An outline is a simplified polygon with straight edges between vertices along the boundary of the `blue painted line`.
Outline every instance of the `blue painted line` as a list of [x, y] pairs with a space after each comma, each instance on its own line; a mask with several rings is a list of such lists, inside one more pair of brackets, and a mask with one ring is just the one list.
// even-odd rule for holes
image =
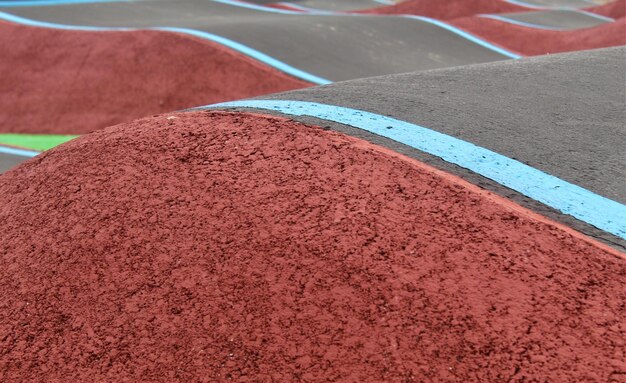
[[128, 2], [133, 0], [34, 0], [30, 1], [0, 1], [0, 7], [23, 7], [44, 6], [48, 6], [69, 5], [73, 4], [96, 3], [123, 2]]
[[544, 6], [535, 4], [527, 3], [522, 1], [516, 0], [504, 0], [505, 2], [524, 7], [528, 8], [537, 9], [562, 9], [562, 7], [556, 7]]
[[279, 4], [287, 6], [292, 8], [297, 9], [302, 12], [297, 12], [299, 13], [303, 12], [303, 13], [311, 15], [311, 14], [316, 15], [334, 15], [341, 16], [342, 14], [337, 12], [331, 11], [327, 11], [308, 7], [300, 5], [294, 3], [284, 2], [280, 2], [282, 3], [277, 3]]
[[281, 9], [263, 6], [251, 3], [243, 2], [235, 0], [210, 0], [214, 2], [221, 3], [233, 6], [265, 12], [294, 15], [302, 15], [302, 13], [300, 12]]
[[523, 57], [519, 55], [503, 48], [497, 46], [479, 38], [471, 34], [460, 29], [438, 20], [422, 16], [408, 15], [402, 15], [402, 17], [416, 19], [432, 24], [436, 25], [460, 36], [479, 45], [503, 55], [514, 59], [518, 59]]
[[[529, 8], [540, 10], [576, 10], [581, 8], [570, 6], [552, 6], [535, 4], [529, 3], [519, 0], [504, 0], [505, 2], [524, 7]], [[589, 7], [595, 5], [597, 6], [598, 4], [592, 1], [588, 0], [582, 0], [585, 2], [590, 4]]]
[[[439, 27], [447, 30], [455, 34], [476, 44], [510, 58], [517, 59], [523, 57], [515, 53], [497, 46], [467, 32], [441, 21], [427, 17], [411, 15], [398, 15], [401, 17], [419, 20]], [[371, 15], [360, 14], [342, 13], [319, 10], [289, 3], [283, 3], [289, 6], [300, 9], [305, 12], [288, 11], [278, 12], [300, 15], [326, 15], [356, 17], [371, 17]], [[236, 6], [266, 11], [274, 8], [264, 7], [252, 4], [240, 2], [235, 0], [211, 0], [216, 2], [228, 4]]]
[[499, 15], [487, 14], [479, 14], [478, 17], [491, 19], [499, 21], [510, 24], [522, 26], [535, 29], [552, 30], [559, 31], [566, 30], [569, 28], [547, 26], [543, 25], [530, 23], [513, 19], [503, 16]]
[[613, 22], [616, 20], [615, 19], [605, 16], [591, 12], [580, 9], [575, 9], [571, 11], [573, 11], [579, 13], [605, 21], [609, 22]]
[[294, 67], [286, 63], [272, 57], [264, 53], [242, 44], [224, 37], [206, 32], [192, 29], [171, 27], [160, 27], [151, 29], [166, 31], [183, 33], [195, 36], [219, 43], [277, 69], [290, 75], [312, 83], [321, 85], [333, 83], [326, 79], [312, 74]]
[[430, 154], [484, 176], [537, 201], [626, 240], [626, 206], [510, 158], [451, 136], [414, 124], [369, 112], [342, 107], [309, 102], [280, 100], [244, 100], [204, 106], [194, 109], [225, 108], [252, 108], [276, 111], [288, 115], [314, 117], [356, 127], [393, 140]]
[[[206, 32], [187, 28], [167, 27], [156, 27], [154, 28], [147, 28], [144, 30], [155, 30], [182, 33], [209, 40], [228, 47], [243, 54], [295, 77], [316, 84], [328, 84], [332, 81], [314, 75], [299, 69], [252, 48], [227, 38]], [[31, 26], [69, 30], [94, 31], [130, 31], [139, 30], [134, 28], [114, 27], [103, 27], [83, 26], [59, 24], [34, 20], [17, 16], [4, 12], [0, 12], [0, 18], [12, 22]]]
[[[481, 14], [477, 17], [487, 18], [525, 27], [538, 29], [549, 30], [557, 30], [561, 31], [566, 30], [572, 30], [572, 28], [560, 27], [549, 26], [531, 23], [509, 18], [505, 16], [493, 14]], [[609, 18], [598, 15], [593, 16], [594, 14], [587, 12], [573, 9], [569, 11], [583, 14], [605, 21], [613, 23], [614, 19]], [[583, 28], [574, 28], [577, 29], [585, 29]]]
[[14, 148], [10, 147], [2, 146], [0, 144], [0, 153], [8, 154], [13, 155], [25, 157], [34, 157], [40, 154], [40, 152], [33, 151]]

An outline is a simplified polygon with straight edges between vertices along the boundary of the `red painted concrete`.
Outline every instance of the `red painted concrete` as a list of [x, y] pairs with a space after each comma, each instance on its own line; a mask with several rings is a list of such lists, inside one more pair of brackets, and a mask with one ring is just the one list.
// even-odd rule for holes
[[21, 26], [0, 21], [0, 131], [30, 133], [84, 133], [140, 117], [201, 105], [305, 87], [312, 85], [296, 79], [220, 45], [174, 33], [151, 31], [125, 32], [95, 32], [67, 31]]
[[357, 381], [361, 382], [460, 381], [610, 381], [626, 370], [623, 289], [626, 282], [626, 259], [614, 252], [516, 206], [453, 177], [360, 140], [279, 118], [226, 112], [199, 112], [151, 117], [95, 132], [51, 150], [0, 177], [0, 381], [36, 381]]
[[385, 14], [411, 14], [446, 20], [480, 14], [530, 11], [531, 9], [505, 2], [501, 0], [455, 0], [451, 1], [423, 0], [409, 0], [398, 4], [361, 11], [360, 13]]

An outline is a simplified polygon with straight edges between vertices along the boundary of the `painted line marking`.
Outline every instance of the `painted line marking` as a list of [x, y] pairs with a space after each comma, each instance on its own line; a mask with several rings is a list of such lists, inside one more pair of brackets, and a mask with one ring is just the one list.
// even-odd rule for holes
[[277, 8], [268, 7], [247, 2], [243, 1], [233, 0], [211, 0], [211, 1], [228, 5], [249, 9], [265, 12], [284, 14], [295, 15], [301, 15], [301, 12], [293, 11]]
[[202, 110], [214, 108], [251, 108], [276, 111], [287, 115], [300, 116], [310, 116], [351, 126], [385, 137], [438, 157], [446, 161], [470, 170], [557, 210], [626, 240], [626, 205], [604, 197], [515, 160], [465, 141], [418, 125], [373, 113], [344, 107], [309, 102], [281, 100], [242, 100], [199, 107], [191, 110]]
[[550, 30], [554, 30], [558, 31], [562, 30], [566, 30], [569, 28], [548, 26], [530, 23], [513, 19], [498, 15], [486, 14], [479, 14], [478, 17], [491, 19], [510, 24], [517, 25], [529, 28], [535, 29]]
[[[520, 0], [503, 0], [512, 4], [532, 9], [545, 10], [574, 10], [579, 8], [572, 6], [556, 5], [552, 6], [528, 3]], [[589, 7], [593, 5], [599, 5], [589, 0], [582, 0], [585, 2], [590, 4]]]
[[[224, 37], [207, 32], [188, 28], [170, 27], [131, 28], [127, 27], [101, 27], [61, 24], [29, 19], [4, 12], [0, 12], [0, 19], [20, 24], [39, 27], [70, 30], [93, 31], [121, 31], [156, 30], [182, 33], [209, 40], [230, 48], [265, 64], [297, 78], [319, 85], [329, 84], [333, 81], [315, 75], [292, 66], [255, 49]], [[467, 32], [441, 21], [426, 17], [410, 15], [398, 15], [401, 17], [419, 20], [437, 26], [471, 42], [510, 58], [517, 59], [523, 56], [497, 46]], [[350, 17], [373, 17], [369, 15], [332, 13], [324, 12], [323, 15]], [[211, 0], [217, 2], [240, 6], [244, 3], [233, 0]], [[287, 13], [300, 16], [313, 15], [309, 13], [291, 11], [282, 11], [278, 13]], [[264, 7], [248, 4], [256, 9], [260, 8], [263, 11], [279, 9]]]
[[[511, 24], [518, 25], [530, 28], [548, 30], [555, 30], [559, 31], [566, 30], [571, 30], [591, 28], [595, 26], [593, 26], [574, 28], [549, 26], [531, 23], [510, 18], [501, 15], [489, 14], [479, 14], [478, 17], [487, 18], [492, 19]], [[571, 11], [589, 16], [608, 22], [613, 22], [615, 19], [608, 18], [598, 15], [594, 16], [588, 12], [584, 12], [577, 10], [571, 10]]]
[[40, 152], [33, 151], [14, 148], [10, 147], [0, 146], [0, 153], [8, 154], [13, 155], [25, 157], [34, 157], [40, 154]]
[[[302, 16], [321, 15], [351, 17], [390, 17], [387, 15], [373, 15], [319, 10], [286, 2], [278, 4], [284, 4], [301, 10], [303, 12], [280, 10], [275, 8], [265, 7], [236, 0], [212, 0], [212, 1], [266, 12], [283, 13]], [[478, 45], [503, 55], [510, 58], [517, 59], [521, 58], [522, 56], [506, 49], [495, 45], [472, 34], [462, 30], [442, 21], [427, 17], [406, 14], [404, 15], [395, 15], [391, 17], [400, 17], [419, 20], [439, 27], [455, 34]]]
[[595, 18], [609, 22], [614, 22], [615, 20], [616, 19], [591, 12], [581, 9], [573, 9], [572, 11], [586, 15]]
[[242, 44], [224, 37], [206, 32], [187, 28], [167, 27], [155, 27], [139, 29], [135, 28], [117, 27], [99, 27], [59, 24], [29, 19], [3, 12], [0, 12], [0, 18], [12, 22], [31, 26], [58, 29], [89, 31], [125, 31], [152, 30], [174, 32], [190, 35], [211, 41], [220, 44], [261, 62], [290, 75], [315, 84], [328, 84], [333, 82], [323, 78], [301, 70], [261, 52]]
[[420, 20], [440, 27], [458, 35], [476, 44], [498, 53], [507, 57], [514, 59], [518, 59], [522, 57], [522, 56], [513, 52], [488, 42], [471, 34], [453, 26], [438, 20], [422, 16], [408, 15], [401, 15], [402, 17]]

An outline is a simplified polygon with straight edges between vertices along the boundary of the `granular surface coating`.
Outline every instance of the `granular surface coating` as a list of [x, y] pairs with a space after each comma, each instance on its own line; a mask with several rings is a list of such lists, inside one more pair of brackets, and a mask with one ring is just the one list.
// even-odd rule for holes
[[103, 381], [307, 381], [388, 382], [497, 381], [617, 381], [624, 376], [626, 261], [621, 257], [498, 201], [497, 197], [435, 172], [421, 164], [356, 139], [281, 118], [242, 113], [196, 112], [156, 116], [101, 130], [52, 149], [0, 177], [0, 380], [8, 382]]
[[0, 22], [0, 132], [77, 134], [84, 133], [145, 116], [202, 105], [306, 87], [311, 85], [215, 43], [175, 33], [156, 31], [104, 32], [71, 31], [32, 27]]

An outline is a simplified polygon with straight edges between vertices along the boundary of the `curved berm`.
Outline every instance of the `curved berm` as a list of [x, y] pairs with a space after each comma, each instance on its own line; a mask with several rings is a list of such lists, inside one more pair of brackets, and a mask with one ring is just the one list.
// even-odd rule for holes
[[353, 137], [279, 118], [247, 113], [191, 112], [147, 118], [84, 136], [47, 152], [0, 177], [0, 371], [2, 381], [365, 381], [576, 381], [608, 381], [623, 369], [624, 305], [620, 298], [626, 278], [626, 260], [619, 253], [445, 173]]
[[28, 133], [85, 133], [137, 118], [205, 103], [231, 100], [310, 86], [308, 82], [300, 80], [216, 43], [175, 33], [159, 31], [91, 32], [32, 27], [0, 22], [0, 48], [3, 52], [0, 64], [0, 113], [1, 131]]
[[622, 153], [625, 145], [626, 75], [625, 47], [612, 48], [437, 70], [368, 78], [262, 97], [257, 100], [245, 100], [208, 107], [213, 108], [245, 108], [278, 112], [306, 122], [313, 122], [355, 135], [410, 155], [452, 172], [596, 237], [600, 237], [622, 249], [626, 249], [626, 190], [623, 186], [626, 175]]
[[626, 18], [622, 18], [609, 22], [605, 22], [594, 27], [571, 30], [555, 30], [532, 28], [526, 25], [511, 24], [502, 20], [484, 16], [485, 17], [474, 17], [460, 18], [450, 22], [454, 25], [501, 46], [524, 55], [532, 56], [574, 51], [626, 45]]
[[517, 56], [440, 22], [431, 19], [377, 15], [360, 15], [325, 13], [317, 14], [284, 11], [232, 1], [181, 0], [174, 3], [163, 0], [142, 1], [3, 8], [6, 19], [28, 24], [60, 28], [84, 28], [103, 31], [118, 28], [152, 28], [174, 30], [224, 41], [245, 51], [253, 50], [264, 55], [268, 62], [281, 62], [280, 68], [292, 68], [291, 73], [315, 79], [318, 84], [393, 73], [422, 70], [509, 59]]

